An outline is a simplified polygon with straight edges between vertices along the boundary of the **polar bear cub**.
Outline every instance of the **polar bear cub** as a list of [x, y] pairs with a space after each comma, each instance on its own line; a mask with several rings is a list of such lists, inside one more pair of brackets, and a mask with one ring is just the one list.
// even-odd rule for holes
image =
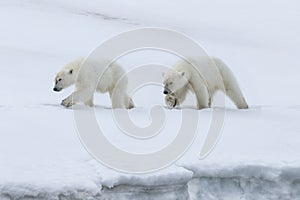
[[77, 59], [65, 65], [57, 74], [55, 78], [55, 85], [53, 89], [54, 91], [59, 92], [75, 83], [76, 91], [69, 96], [61, 102], [62, 106], [69, 107], [77, 103], [83, 102], [85, 105], [92, 106], [94, 105], [93, 100], [94, 92], [96, 91], [102, 93], [110, 92], [109, 93], [112, 103], [112, 108], [124, 108], [129, 109], [134, 107], [134, 103], [127, 93], [127, 87], [128, 81], [124, 71], [118, 64], [114, 63], [106, 68], [105, 62], [93, 61], [89, 60], [83, 65], [82, 65], [85, 60], [84, 58], [77, 58]]
[[216, 91], [223, 91], [235, 104], [239, 109], [247, 109], [248, 107], [244, 97], [238, 84], [236, 79], [231, 71], [222, 60], [214, 57], [203, 57], [195, 59], [188, 59], [194, 61], [198, 64], [200, 73], [192, 65], [187, 62], [183, 60], [178, 61], [170, 70], [163, 74], [163, 82], [164, 86], [165, 102], [169, 108], [173, 108], [180, 105], [185, 99], [188, 91], [192, 91], [196, 95], [197, 103], [197, 109], [211, 107], [212, 98]]

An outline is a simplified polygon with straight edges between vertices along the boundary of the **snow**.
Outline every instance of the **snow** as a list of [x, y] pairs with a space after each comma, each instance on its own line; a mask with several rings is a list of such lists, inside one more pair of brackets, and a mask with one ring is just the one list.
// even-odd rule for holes
[[[299, 159], [299, 130], [300, 126], [297, 122], [300, 116], [299, 107], [292, 106], [290, 107], [267, 107], [256, 109], [252, 109], [242, 115], [240, 113], [229, 111], [222, 137], [215, 149], [206, 159], [197, 161], [192, 163], [188, 162], [184, 162], [180, 165], [194, 172], [194, 179], [188, 183], [192, 199], [233, 199], [237, 198], [248, 199], [299, 199], [299, 180], [300, 176]], [[235, 127], [232, 123], [236, 123], [241, 126]]]
[[[14, 0], [0, 2], [0, 56], [1, 60], [0, 73], [0, 89], [1, 93], [0, 108], [0, 199], [165, 199], [298, 199], [300, 194], [299, 186], [300, 180], [300, 129], [299, 82], [298, 55], [300, 51], [298, 2], [294, 0], [284, 1], [227, 1], [221, 2], [177, 1], [121, 1], [67, 0], [59, 1]], [[236, 75], [247, 100], [251, 106], [250, 110], [236, 110], [231, 103], [227, 102], [226, 116], [220, 140], [210, 155], [199, 161], [199, 153], [214, 109], [190, 110], [198, 113], [201, 121], [197, 137], [187, 153], [175, 164], [158, 172], [140, 175], [123, 173], [105, 167], [92, 158], [84, 148], [77, 135], [72, 110], [59, 106], [60, 101], [70, 93], [73, 88], [57, 94], [52, 92], [54, 74], [66, 63], [78, 56], [86, 56], [103, 41], [121, 32], [145, 26], [154, 26], [170, 28], [189, 35], [205, 48], [209, 54], [222, 58], [230, 67]], [[118, 147], [133, 152], [141, 152], [145, 153], [162, 148], [172, 139], [179, 126], [181, 111], [164, 109], [167, 118], [164, 133], [147, 141], [143, 141], [132, 146], [133, 140], [122, 134], [114, 124], [110, 107], [108, 95], [96, 95], [96, 118], [105, 130], [110, 130], [106, 137]], [[148, 86], [137, 91], [133, 97], [137, 107], [129, 112], [131, 118], [138, 126], [145, 126], [151, 122], [149, 111], [153, 105], [164, 105], [160, 86]], [[179, 58], [166, 53], [149, 50], [130, 54], [118, 60], [127, 71], [137, 66], [151, 62], [170, 65]], [[189, 102], [182, 107], [189, 110], [194, 101], [192, 95]], [[87, 109], [81, 105], [78, 109]]]

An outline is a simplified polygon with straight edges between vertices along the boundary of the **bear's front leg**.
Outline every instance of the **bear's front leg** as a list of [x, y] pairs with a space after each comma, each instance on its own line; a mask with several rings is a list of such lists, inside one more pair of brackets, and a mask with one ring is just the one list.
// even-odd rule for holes
[[195, 90], [194, 90], [196, 95], [197, 103], [197, 109], [200, 110], [206, 108], [210, 107], [209, 106], [209, 99], [210, 99], [208, 91], [206, 87], [204, 86], [200, 86]]
[[166, 105], [170, 108], [175, 108], [178, 103], [178, 100], [174, 94], [170, 94], [165, 96], [165, 101]]
[[61, 102], [61, 106], [62, 105], [66, 107], [70, 107], [76, 103], [85, 102], [89, 101], [89, 100], [93, 95], [94, 90], [92, 89], [84, 89], [73, 92], [69, 97], [68, 97]]
[[70, 96], [63, 100], [62, 99], [61, 105], [66, 107], [70, 107], [75, 104], [73, 101], [73, 97], [71, 94]]

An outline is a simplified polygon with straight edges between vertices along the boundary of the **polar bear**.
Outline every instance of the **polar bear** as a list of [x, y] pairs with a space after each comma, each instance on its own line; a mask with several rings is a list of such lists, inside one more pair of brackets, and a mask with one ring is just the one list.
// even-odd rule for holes
[[192, 91], [196, 95], [197, 103], [197, 109], [199, 109], [211, 107], [212, 98], [216, 91], [223, 91], [235, 104], [239, 109], [247, 109], [248, 107], [244, 97], [238, 84], [236, 79], [231, 71], [221, 59], [214, 57], [201, 57], [197, 58], [187, 59], [199, 65], [199, 71], [186, 61], [182, 60], [178, 61], [172, 68], [165, 73], [163, 73], [163, 81], [165, 98], [165, 102], [169, 108], [173, 108], [180, 105], [185, 99], [188, 91]]
[[134, 107], [134, 103], [127, 93], [127, 87], [128, 81], [124, 71], [118, 64], [114, 63], [109, 66], [110, 67], [105, 68], [106, 64], [105, 62], [101, 62], [89, 59], [85, 61], [85, 58], [78, 58], [65, 65], [57, 74], [55, 78], [55, 85], [53, 89], [54, 91], [59, 92], [75, 83], [76, 91], [69, 96], [61, 102], [62, 106], [69, 107], [77, 103], [83, 102], [86, 105], [90, 106], [94, 106], [93, 100], [94, 92], [96, 91], [102, 93], [110, 92], [109, 93], [112, 103], [112, 108], [124, 108], [129, 109]]

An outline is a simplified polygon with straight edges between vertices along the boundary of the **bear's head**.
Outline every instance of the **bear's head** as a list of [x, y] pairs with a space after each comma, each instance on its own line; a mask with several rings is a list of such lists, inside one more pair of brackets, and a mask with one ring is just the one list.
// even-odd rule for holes
[[64, 89], [74, 84], [76, 76], [75, 78], [75, 76], [74, 69], [64, 69], [58, 73], [55, 78], [55, 85], [53, 89], [54, 91], [59, 92]]
[[57, 74], [55, 78], [55, 85], [53, 89], [54, 91], [59, 92], [64, 89], [74, 84], [81, 66], [84, 60], [84, 58], [80, 57], [65, 65], [62, 70], [58, 73]]
[[187, 85], [188, 83], [187, 77], [186, 76], [186, 72], [179, 72], [171, 69], [164, 73], [163, 74], [163, 81], [164, 89], [163, 93], [166, 95], [171, 94], [181, 89]]

